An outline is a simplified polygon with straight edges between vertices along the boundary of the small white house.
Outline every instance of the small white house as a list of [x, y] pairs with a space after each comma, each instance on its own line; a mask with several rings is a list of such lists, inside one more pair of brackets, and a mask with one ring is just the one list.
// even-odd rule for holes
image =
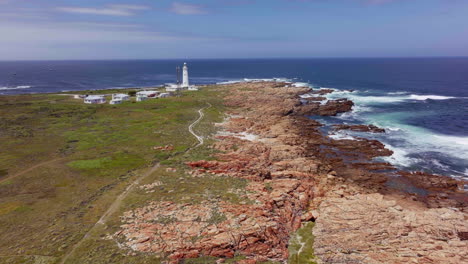
[[100, 95], [91, 95], [84, 98], [84, 103], [87, 104], [101, 104], [106, 103], [106, 100], [104, 96]]
[[136, 93], [136, 101], [138, 102], [148, 100], [146, 99], [158, 98], [159, 92], [157, 91], [141, 91]]
[[198, 87], [194, 85], [190, 85], [189, 87], [188, 85], [188, 90], [191, 91], [197, 91], [200, 89]]
[[130, 99], [129, 95], [125, 94], [113, 94], [112, 97], [112, 101], [111, 99], [110, 104], [120, 104], [125, 101], [129, 101]]
[[163, 98], [170, 97], [170, 93], [161, 93], [159, 96], [159, 98]]
[[169, 83], [170, 84], [166, 84], [166, 91], [169, 92], [176, 92], [184, 89], [183, 88], [181, 85], [177, 84]]

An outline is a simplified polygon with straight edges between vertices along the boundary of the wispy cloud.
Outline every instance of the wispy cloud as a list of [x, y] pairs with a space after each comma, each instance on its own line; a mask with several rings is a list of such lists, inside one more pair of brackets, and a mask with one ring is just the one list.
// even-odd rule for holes
[[136, 12], [149, 9], [149, 6], [139, 5], [125, 5], [117, 4], [115, 5], [109, 5], [101, 8], [87, 7], [73, 7], [69, 6], [65, 7], [58, 7], [57, 10], [64, 12], [70, 13], [81, 14], [104, 15], [113, 16], [131, 16], [136, 14]]
[[182, 15], [190, 15], [203, 14], [207, 13], [207, 12], [203, 6], [191, 4], [184, 3], [178, 2], [174, 2], [171, 7], [170, 10], [171, 11], [174, 13]]
[[186, 40], [200, 41], [209, 40], [216, 40], [215, 38], [186, 34], [177, 34], [168, 32], [158, 31], [141, 24], [110, 23], [100, 22], [86, 22], [82, 21], [76, 22], [63, 22], [58, 24], [51, 22], [32, 23], [30, 22], [12, 22], [0, 19], [0, 35], [9, 36], [9, 38], [3, 39], [0, 43], [0, 49], [2, 51], [3, 45], [13, 47], [19, 45], [47, 45], [51, 44], [56, 45], [63, 45], [81, 43], [91, 44], [96, 43], [149, 43], [168, 42]]
[[[354, 0], [354, 2], [364, 4], [369, 4], [376, 5], [399, 1], [397, 0]], [[284, 1], [293, 2], [324, 2], [326, 1], [320, 0], [286, 0]], [[329, 1], [332, 2], [331, 0]]]
[[383, 4], [391, 2], [393, 2], [396, 0], [367, 0], [365, 1], [369, 4], [373, 4], [376, 5]]

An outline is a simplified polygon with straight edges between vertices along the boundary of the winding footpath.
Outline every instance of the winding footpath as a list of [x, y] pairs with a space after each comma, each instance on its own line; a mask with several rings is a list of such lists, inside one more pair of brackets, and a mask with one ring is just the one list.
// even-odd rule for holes
[[[66, 263], [66, 262], [83, 243], [87, 238], [91, 237], [92, 232], [98, 228], [104, 226], [110, 216], [114, 214], [118, 209], [123, 201], [128, 195], [131, 192], [139, 185], [141, 181], [148, 177], [158, 169], [161, 163], [156, 163], [152, 168], [138, 178], [133, 182], [118, 196], [101, 217], [88, 231], [82, 238], [82, 239], [75, 244], [71, 249], [62, 259], [59, 263], [62, 264]], [[188, 149], [185, 152], [189, 151], [204, 144], [204, 140], [202, 136], [197, 135], [193, 130], [193, 127], [199, 123], [204, 117], [203, 109], [204, 110], [213, 106], [209, 103], [206, 103], [209, 105], [198, 110], [199, 118], [188, 126], [188, 131], [200, 142], [195, 146]]]
[[2, 179], [0, 179], [0, 184], [12, 179], [18, 177], [27, 173], [39, 167], [45, 166], [60, 160], [64, 159], [63, 156], [62, 158], [58, 158], [46, 161], [35, 165], [25, 170], [12, 175]]
[[194, 148], [195, 148], [204, 144], [204, 140], [202, 136], [198, 136], [195, 132], [194, 134], [193, 127], [196, 125], [204, 118], [204, 115], [203, 110], [204, 110], [211, 107], [212, 106], [210, 103], [206, 103], [209, 105], [199, 110], [198, 111], [199, 115], [200, 115], [198, 119], [190, 125], [188, 129], [191, 134], [195, 137], [196, 137], [199, 142]]

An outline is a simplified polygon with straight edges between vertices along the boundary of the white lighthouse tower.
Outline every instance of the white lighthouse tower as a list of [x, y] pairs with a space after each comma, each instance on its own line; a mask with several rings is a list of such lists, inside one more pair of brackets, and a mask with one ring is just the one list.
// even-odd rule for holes
[[188, 68], [186, 63], [185, 62], [183, 66], [183, 70], [182, 87], [185, 88], [189, 88], [189, 81], [188, 72]]

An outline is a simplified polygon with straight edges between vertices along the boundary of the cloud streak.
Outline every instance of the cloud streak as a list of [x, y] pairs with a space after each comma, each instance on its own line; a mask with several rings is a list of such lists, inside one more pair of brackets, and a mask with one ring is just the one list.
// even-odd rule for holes
[[81, 14], [99, 15], [114, 16], [131, 16], [135, 15], [139, 11], [151, 9], [147, 6], [141, 5], [119, 5], [115, 4], [117, 5], [112, 5], [106, 6], [102, 8], [86, 7], [74, 7], [68, 6], [55, 8], [59, 11], [68, 13]]
[[208, 12], [202, 7], [203, 6], [178, 2], [174, 2], [171, 7], [170, 10], [172, 12], [181, 15], [191, 15], [204, 14]]
[[[366, 4], [378, 5], [393, 2], [400, 1], [398, 0], [354, 0], [354, 2], [360, 2]], [[309, 2], [309, 3], [316, 2], [326, 2], [323, 0], [286, 0], [284, 1], [291, 2], [304, 2], [302, 3]], [[332, 2], [331, 0], [330, 2]]]

